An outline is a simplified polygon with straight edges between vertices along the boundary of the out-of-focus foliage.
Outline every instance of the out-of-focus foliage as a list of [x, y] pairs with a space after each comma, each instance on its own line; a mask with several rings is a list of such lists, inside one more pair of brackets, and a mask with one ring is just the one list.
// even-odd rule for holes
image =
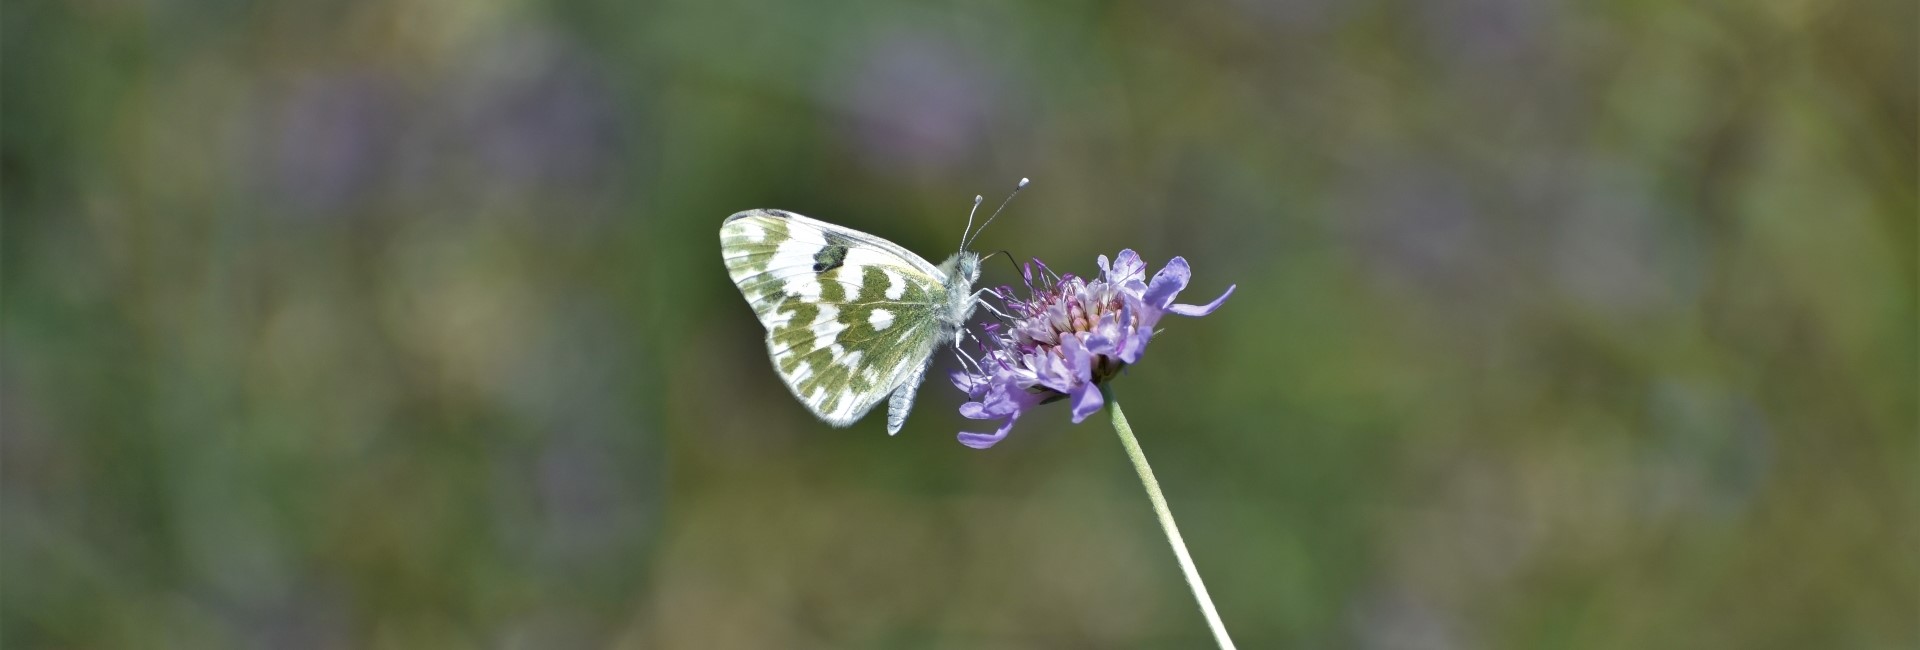
[[[1213, 317], [1169, 322], [1151, 357], [1117, 384], [1227, 623], [1245, 648], [1887, 648], [1920, 645], [1920, 435], [1916, 435], [1916, 14], [1913, 2], [1634, 2], [1237, 0], [1220, 3], [565, 2], [411, 0], [361, 3], [7, 0], [0, 22], [4, 303], [0, 323], [0, 644], [10, 648], [839, 647], [1202, 647], [1206, 633], [1110, 429], [1043, 407], [990, 452], [957, 445], [959, 393], [935, 377], [902, 435], [888, 439], [878, 418], [836, 431], [809, 418], [769, 371], [759, 329], [717, 259], [718, 221], [746, 207], [782, 207], [880, 234], [938, 260], [956, 243], [969, 198], [1036, 181], [978, 244], [1082, 273], [1121, 247], [1193, 260], [1195, 295], [1240, 289]], [[986, 282], [1018, 281], [996, 260]]]

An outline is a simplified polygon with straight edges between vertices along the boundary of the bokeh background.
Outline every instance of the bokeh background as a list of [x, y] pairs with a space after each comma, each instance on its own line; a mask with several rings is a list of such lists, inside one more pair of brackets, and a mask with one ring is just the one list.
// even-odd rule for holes
[[[1238, 283], [1238, 293], [1212, 317], [1174, 320], [1118, 388], [1227, 623], [1244, 648], [1910, 648], [1920, 645], [1920, 441], [1916, 431], [1916, 10], [1912, 2], [1451, 0], [982, 3], [466, 0], [181, 2], [7, 0], [0, 20], [4, 306], [0, 319], [0, 641], [8, 648], [922, 648], [1205, 647], [1206, 632], [1111, 429], [1050, 406], [989, 452], [957, 445], [959, 394], [936, 377], [898, 438], [875, 417], [840, 431], [809, 418], [769, 371], [759, 328], [717, 258], [717, 224], [735, 210], [778, 206], [877, 233], [938, 260], [953, 248], [973, 194], [996, 200], [1022, 175], [1036, 180], [977, 245], [1084, 273], [1120, 248], [1193, 261], [1196, 302]], [[1018, 280], [996, 260], [985, 282]]]

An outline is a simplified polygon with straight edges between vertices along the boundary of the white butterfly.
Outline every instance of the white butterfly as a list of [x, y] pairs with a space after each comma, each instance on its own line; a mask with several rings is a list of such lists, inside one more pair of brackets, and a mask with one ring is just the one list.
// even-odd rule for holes
[[[942, 344], [957, 344], [966, 322], [980, 303], [972, 285], [978, 280], [980, 255], [965, 249], [970, 240], [964, 232], [961, 249], [938, 266], [883, 238], [781, 210], [747, 210], [727, 217], [720, 230], [721, 252], [730, 275], [768, 332], [768, 351], [776, 371], [797, 398], [820, 419], [834, 426], [850, 426], [890, 394], [887, 424], [889, 435], [900, 431], [934, 355]], [[1029, 181], [1022, 179], [1015, 193]]]

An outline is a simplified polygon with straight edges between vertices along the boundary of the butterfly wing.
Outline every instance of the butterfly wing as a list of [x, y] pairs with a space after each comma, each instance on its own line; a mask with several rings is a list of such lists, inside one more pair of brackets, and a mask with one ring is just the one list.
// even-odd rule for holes
[[[911, 380], [916, 387], [939, 340], [938, 307], [945, 298], [945, 274], [925, 260], [892, 243], [868, 234], [779, 210], [750, 210], [730, 216], [721, 227], [721, 250], [730, 275], [768, 332], [768, 350], [775, 369], [794, 395], [819, 418], [835, 426], [851, 425], [887, 396]], [[889, 432], [897, 431], [900, 423], [890, 417]], [[904, 388], [910, 403], [912, 386]]]

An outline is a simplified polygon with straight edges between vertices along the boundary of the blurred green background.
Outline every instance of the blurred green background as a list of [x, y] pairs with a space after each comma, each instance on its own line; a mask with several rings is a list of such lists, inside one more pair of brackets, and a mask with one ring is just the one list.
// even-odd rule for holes
[[[898, 438], [876, 417], [839, 431], [810, 418], [770, 372], [759, 327], [720, 265], [716, 227], [732, 211], [777, 206], [876, 233], [938, 260], [954, 247], [973, 194], [996, 200], [1022, 175], [1035, 182], [977, 245], [1090, 274], [1095, 255], [1135, 247], [1157, 268], [1175, 254], [1194, 263], [1193, 302], [1240, 287], [1216, 315], [1174, 320], [1118, 388], [1228, 625], [1244, 648], [1911, 648], [1920, 645], [1920, 457], [1916, 431], [1916, 12], [1913, 2], [1456, 0], [986, 3], [428, 0], [382, 2], [7, 0], [0, 24], [4, 282], [0, 368], [0, 641], [8, 648], [900, 648], [1205, 647], [1206, 632], [1111, 429], [1047, 406], [989, 452], [957, 445], [959, 393], [936, 376]], [[996, 260], [983, 282], [1018, 281]]]

